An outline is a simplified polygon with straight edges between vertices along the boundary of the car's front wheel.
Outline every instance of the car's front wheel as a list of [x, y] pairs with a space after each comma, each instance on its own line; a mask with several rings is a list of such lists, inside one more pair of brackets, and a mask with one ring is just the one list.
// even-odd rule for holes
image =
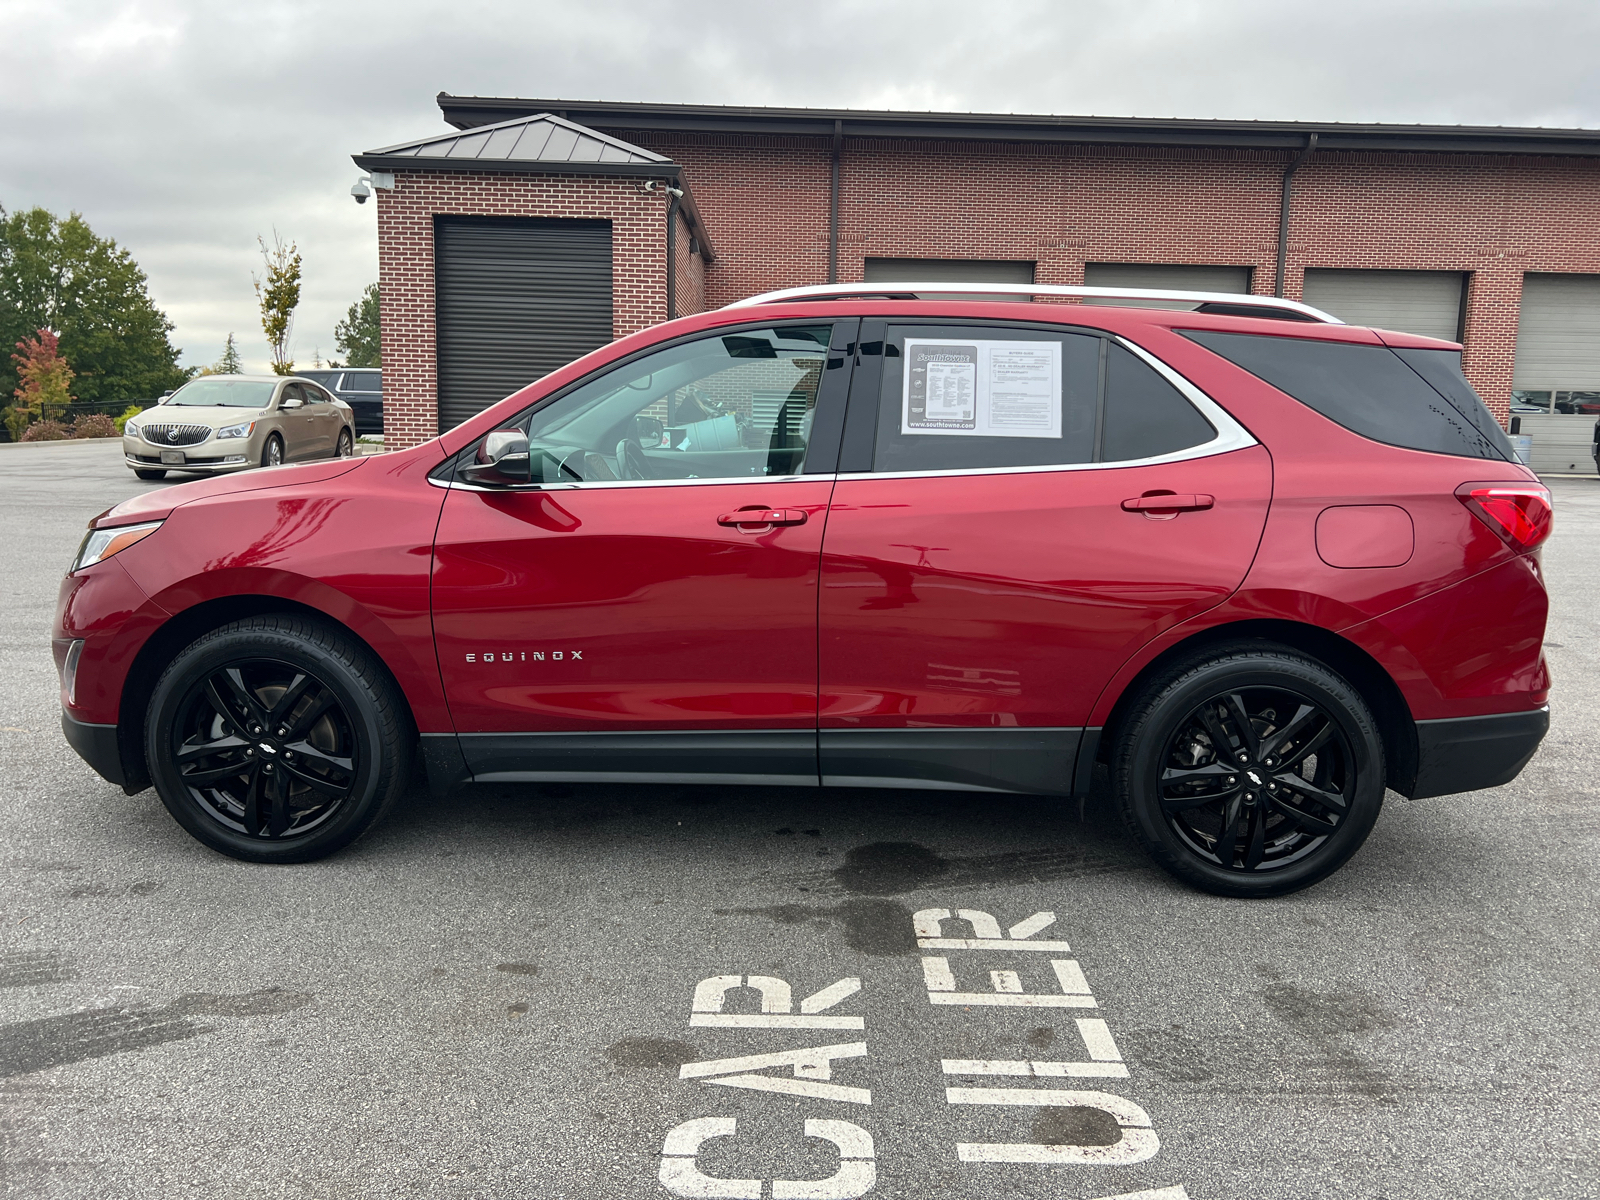
[[261, 467], [272, 467], [283, 464], [284, 459], [284, 448], [282, 440], [277, 434], [272, 434], [268, 438], [263, 450], [261, 462]]
[[346, 846], [378, 820], [406, 786], [411, 754], [410, 726], [402, 700], [386, 673], [367, 651], [334, 626], [298, 616], [268, 615], [232, 623], [205, 635], [180, 652], [157, 681], [147, 714], [146, 753], [157, 792], [176, 820], [198, 840], [231, 857], [258, 862], [301, 862], [321, 858]]
[[336, 443], [335, 458], [347, 458], [353, 456], [353, 436], [350, 429], [346, 428], [341, 430]]
[[1316, 883], [1346, 862], [1365, 841], [1382, 807], [1385, 773], [1383, 749], [1374, 719], [1361, 696], [1345, 679], [1321, 663], [1285, 647], [1256, 643], [1221, 647], [1199, 661], [1190, 660], [1153, 679], [1131, 705], [1113, 754], [1112, 774], [1119, 806], [1130, 831], [1157, 863], [1179, 879], [1214, 894], [1249, 897], [1282, 895]]

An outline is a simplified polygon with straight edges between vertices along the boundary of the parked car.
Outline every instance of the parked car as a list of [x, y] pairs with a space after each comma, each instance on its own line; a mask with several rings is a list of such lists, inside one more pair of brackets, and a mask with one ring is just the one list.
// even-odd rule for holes
[[[1215, 296], [1217, 311], [852, 297], [857, 284], [774, 294], [645, 330], [586, 356], [423, 445], [375, 459], [321, 463], [139, 495], [96, 518], [62, 586], [54, 633], [67, 739], [98, 772], [131, 793], [153, 785], [177, 822], [210, 847], [248, 861], [297, 862], [329, 855], [369, 828], [404, 789], [418, 753], [438, 794], [465, 782], [584, 780], [895, 787], [1082, 796], [1104, 763], [1113, 800], [1136, 840], [1175, 877], [1222, 895], [1271, 896], [1309, 885], [1347, 861], [1373, 828], [1387, 788], [1418, 799], [1502, 784], [1516, 776], [1546, 733], [1550, 682], [1541, 647], [1548, 605], [1538, 562], [1552, 503], [1462, 375], [1459, 345], [1349, 326], [1288, 300]], [[1416, 856], [1449, 854], [1447, 841], [1410, 847]]]
[[351, 406], [355, 414], [355, 427], [357, 435], [381, 435], [383, 430], [381, 370], [376, 368], [353, 368], [323, 369], [319, 368], [299, 372], [299, 377], [311, 379]]
[[141, 480], [160, 480], [170, 471], [216, 474], [323, 458], [348, 458], [354, 453], [354, 426], [351, 408], [315, 383], [298, 377], [211, 375], [194, 379], [124, 424], [123, 446], [126, 463]]

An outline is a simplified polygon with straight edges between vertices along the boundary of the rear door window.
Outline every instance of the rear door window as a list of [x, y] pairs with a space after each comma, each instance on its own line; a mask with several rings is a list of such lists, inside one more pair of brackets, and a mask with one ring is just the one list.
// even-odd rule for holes
[[1144, 459], [1182, 451], [1211, 441], [1217, 433], [1185, 397], [1143, 360], [1113, 340], [1093, 334], [1016, 326], [888, 325], [885, 339], [872, 468], [874, 472], [1016, 469]]
[[1459, 456], [1506, 461], [1515, 460], [1508, 439], [1460, 372], [1458, 352], [1395, 350], [1383, 346], [1264, 335], [1188, 330], [1184, 335], [1351, 431], [1375, 441], [1405, 448]]

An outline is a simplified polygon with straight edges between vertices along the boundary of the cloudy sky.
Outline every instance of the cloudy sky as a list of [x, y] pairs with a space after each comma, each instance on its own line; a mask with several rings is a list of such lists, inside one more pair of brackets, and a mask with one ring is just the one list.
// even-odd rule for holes
[[129, 248], [146, 271], [189, 365], [214, 361], [231, 330], [254, 370], [268, 361], [251, 288], [257, 234], [295, 240], [304, 256], [305, 286], [293, 347], [299, 364], [333, 353], [333, 324], [377, 272], [373, 206], [351, 201], [352, 153], [444, 130], [434, 94], [1003, 112], [1600, 127], [1600, 4], [1438, 0], [1349, 0], [1336, 4], [1273, 0], [789, 0], [596, 0], [304, 2], [207, 0], [0, 0], [0, 206], [80, 211], [95, 229]]

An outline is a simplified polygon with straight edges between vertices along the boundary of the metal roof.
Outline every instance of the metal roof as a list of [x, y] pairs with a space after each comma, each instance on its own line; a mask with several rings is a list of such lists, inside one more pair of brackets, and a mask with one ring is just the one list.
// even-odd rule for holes
[[437, 135], [352, 155], [354, 163], [366, 171], [483, 171], [630, 176], [665, 180], [682, 190], [682, 210], [706, 262], [715, 259], [711, 241], [680, 165], [660, 154], [597, 131], [547, 111], [474, 125], [465, 132]]
[[667, 132], [772, 134], [866, 137], [981, 140], [1123, 145], [1230, 147], [1300, 150], [1316, 132], [1319, 152], [1342, 150], [1600, 156], [1600, 130], [1560, 128], [962, 113], [663, 104], [456, 96], [440, 92], [436, 98], [445, 120], [460, 129], [474, 129], [532, 112], [555, 113], [594, 127]]
[[369, 151], [361, 157], [451, 159], [457, 164], [501, 162], [560, 164], [654, 165], [669, 162], [664, 156], [599, 132], [545, 111], [532, 116], [518, 117], [487, 125], [475, 124], [470, 132], [431, 137]]

